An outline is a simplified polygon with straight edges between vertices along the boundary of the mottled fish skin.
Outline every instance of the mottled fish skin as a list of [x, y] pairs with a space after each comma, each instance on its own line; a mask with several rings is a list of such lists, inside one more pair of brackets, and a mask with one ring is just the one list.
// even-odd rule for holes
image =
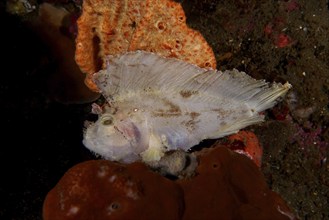
[[107, 159], [125, 162], [132, 162], [141, 158], [144, 162], [158, 161], [166, 151], [180, 149], [186, 151], [205, 139], [219, 138], [234, 133], [247, 126], [263, 121], [263, 116], [259, 113], [275, 105], [278, 101], [292, 86], [288, 83], [283, 85], [274, 83], [271, 86], [263, 80], [256, 80], [244, 73], [234, 70], [222, 72], [210, 69], [203, 69], [191, 64], [172, 58], [165, 58], [152, 53], [141, 51], [136, 51], [117, 56], [109, 56], [107, 68], [94, 74], [94, 80], [108, 103], [96, 122], [90, 125], [86, 129], [83, 142], [87, 148]]

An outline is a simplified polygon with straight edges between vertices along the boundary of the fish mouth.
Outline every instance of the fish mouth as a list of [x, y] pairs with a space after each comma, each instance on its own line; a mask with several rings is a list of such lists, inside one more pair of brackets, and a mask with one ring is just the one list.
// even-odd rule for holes
[[119, 123], [113, 128], [121, 135], [121, 136], [129, 142], [132, 147], [136, 146], [140, 141], [141, 139], [141, 134], [138, 128], [133, 122], [129, 121], [123, 121]]

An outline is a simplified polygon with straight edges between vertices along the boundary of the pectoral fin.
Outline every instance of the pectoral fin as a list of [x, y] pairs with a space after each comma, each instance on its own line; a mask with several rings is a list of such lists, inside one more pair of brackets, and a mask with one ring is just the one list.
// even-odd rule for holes
[[163, 146], [161, 141], [158, 137], [153, 134], [150, 135], [149, 145], [148, 149], [141, 153], [142, 159], [145, 162], [159, 161], [163, 156], [165, 151], [164, 146]]

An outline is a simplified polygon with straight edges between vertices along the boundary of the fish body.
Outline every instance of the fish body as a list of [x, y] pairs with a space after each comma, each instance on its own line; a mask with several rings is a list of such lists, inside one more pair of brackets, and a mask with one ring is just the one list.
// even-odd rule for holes
[[222, 72], [210, 69], [204, 69], [174, 58], [165, 58], [152, 53], [141, 51], [135, 51], [116, 56], [109, 56], [107, 68], [94, 74], [94, 80], [101, 92], [108, 102], [95, 123], [91, 123], [85, 130], [83, 143], [89, 149], [107, 159], [125, 162], [131, 162], [141, 159], [146, 162], [159, 161], [166, 151], [182, 149], [186, 151], [205, 139], [219, 138], [237, 132], [244, 127], [261, 122], [265, 119], [260, 113], [276, 104], [279, 98], [283, 96], [291, 86], [288, 82], [284, 85], [273, 83], [271, 86], [263, 80], [255, 80], [243, 72], [235, 70]]

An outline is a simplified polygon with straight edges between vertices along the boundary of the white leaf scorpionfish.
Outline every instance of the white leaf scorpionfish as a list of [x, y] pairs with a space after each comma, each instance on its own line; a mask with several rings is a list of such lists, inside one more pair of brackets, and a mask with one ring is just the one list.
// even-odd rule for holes
[[235, 69], [223, 72], [215, 70], [199, 68], [195, 65], [173, 58], [166, 58], [152, 53], [141, 51], [136, 51], [114, 56], [109, 56], [107, 68], [94, 74], [94, 80], [107, 102], [106, 106], [102, 108], [97, 121], [88, 125], [84, 132], [83, 143], [87, 148], [106, 159], [128, 163], [141, 159], [145, 162], [158, 161], [168, 151], [180, 149], [186, 151], [205, 139], [216, 139], [234, 133], [247, 126], [264, 121], [264, 116], [259, 113], [275, 105], [280, 97], [284, 96], [291, 86], [289, 83], [282, 84], [274, 83], [270, 85], [263, 80], [255, 80], [246, 74]]

